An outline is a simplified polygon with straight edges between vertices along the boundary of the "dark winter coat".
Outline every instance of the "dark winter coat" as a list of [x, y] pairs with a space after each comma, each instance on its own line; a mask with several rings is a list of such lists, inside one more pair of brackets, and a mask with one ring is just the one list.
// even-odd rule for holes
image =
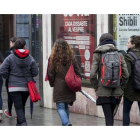
[[[1, 74], [3, 78], [8, 78], [9, 75], [9, 82], [8, 84], [9, 92], [13, 92], [17, 90], [18, 91], [28, 90], [28, 86], [27, 83], [28, 83], [23, 73], [24, 70], [25, 74], [29, 81], [32, 81], [34, 77], [38, 75], [38, 68], [34, 59], [31, 55], [30, 55], [28, 50], [18, 49], [19, 50], [15, 50], [13, 54], [11, 54], [5, 59], [0, 67], [0, 76]], [[9, 72], [9, 68], [10, 70], [10, 75]], [[22, 70], [23, 68], [23, 71]]]
[[2, 63], [4, 59], [2, 53], [0, 51], [0, 63]]
[[[5, 52], [4, 59], [9, 56], [12, 52], [14, 47], [11, 47], [10, 49]], [[8, 89], [9, 76], [8, 77], [5, 81], [5, 85]]]
[[[133, 80], [134, 66], [135, 60], [131, 54], [127, 53], [125, 56], [125, 59], [127, 66], [129, 74], [129, 79], [126, 87], [124, 91], [124, 98], [126, 98], [130, 101], [140, 101], [140, 91], [138, 91], [134, 90], [133, 85], [133, 83], [132, 78]], [[135, 53], [135, 54], [139, 59], [140, 57], [140, 49], [135, 49], [136, 48], [132, 49], [129, 49], [128, 52], [130, 51]]]
[[14, 47], [11, 47], [10, 49], [5, 52], [4, 59], [11, 54], [11, 50], [12, 52]]
[[[127, 66], [124, 60], [124, 58], [122, 54], [120, 52], [119, 55], [121, 56], [122, 62], [122, 77], [123, 79], [122, 86], [114, 89], [113, 91], [113, 89], [102, 86], [101, 81], [101, 75], [99, 69], [101, 58], [101, 54], [109, 51], [118, 51], [117, 48], [115, 48], [113, 44], [108, 44], [104, 45], [97, 47], [95, 51], [94, 52], [93, 57], [92, 68], [91, 66], [90, 80], [93, 87], [96, 91], [96, 95], [99, 96], [103, 97], [104, 96], [121, 96], [124, 92], [123, 90], [127, 83], [129, 75], [127, 68]], [[98, 74], [98, 79], [97, 77]]]
[[[48, 74], [50, 85], [53, 85], [54, 82], [53, 97], [54, 102], [65, 102], [70, 103], [75, 101], [76, 99], [76, 94], [68, 88], [68, 87], [65, 81], [65, 76], [68, 70], [70, 65], [68, 64], [64, 65], [63, 64], [61, 72], [59, 73], [56, 72], [55, 69], [51, 71], [50, 72], [50, 67], [48, 67]], [[75, 73], [80, 76], [80, 71], [77, 60], [76, 59], [75, 57], [73, 60], [73, 65]]]

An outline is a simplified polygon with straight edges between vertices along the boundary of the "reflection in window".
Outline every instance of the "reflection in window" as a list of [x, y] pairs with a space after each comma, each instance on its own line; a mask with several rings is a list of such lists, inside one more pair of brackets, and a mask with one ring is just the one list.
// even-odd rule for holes
[[53, 41], [54, 41], [59, 38], [64, 38], [70, 45], [73, 49], [76, 55], [81, 71], [82, 78], [85, 83], [89, 82], [90, 76], [90, 71], [92, 62], [92, 58], [93, 52], [95, 48], [95, 15], [91, 14], [64, 14], [66, 15], [60, 14], [56, 14], [58, 15], [53, 15], [54, 22], [54, 26], [52, 27], [53, 35]]
[[27, 14], [20, 14], [16, 15], [16, 36], [21, 38], [25, 39], [26, 43], [26, 47], [29, 51], [29, 15]]

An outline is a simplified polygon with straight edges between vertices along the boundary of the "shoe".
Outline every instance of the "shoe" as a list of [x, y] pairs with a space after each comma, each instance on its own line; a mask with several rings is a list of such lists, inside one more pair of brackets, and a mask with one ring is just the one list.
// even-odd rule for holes
[[27, 122], [23, 122], [23, 124], [22, 122], [20, 126], [27, 126]]
[[9, 114], [8, 110], [6, 109], [5, 108], [4, 112], [6, 116], [11, 117], [12, 117], [12, 114]]
[[68, 124], [68, 126], [72, 126], [72, 124]]
[[17, 116], [15, 116], [15, 119], [17, 119]]

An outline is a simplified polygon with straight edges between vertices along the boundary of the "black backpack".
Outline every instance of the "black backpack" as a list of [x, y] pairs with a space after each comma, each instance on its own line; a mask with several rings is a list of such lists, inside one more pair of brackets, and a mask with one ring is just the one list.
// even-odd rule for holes
[[120, 56], [118, 52], [119, 51], [113, 51], [111, 52], [107, 52], [102, 54], [101, 59], [101, 82], [104, 87], [112, 88], [116, 88], [120, 86], [121, 85], [122, 69], [122, 61]]
[[140, 90], [140, 58], [139, 58], [132, 52], [127, 52], [132, 55], [135, 60], [134, 69], [133, 81], [133, 85], [134, 89], [139, 90]]

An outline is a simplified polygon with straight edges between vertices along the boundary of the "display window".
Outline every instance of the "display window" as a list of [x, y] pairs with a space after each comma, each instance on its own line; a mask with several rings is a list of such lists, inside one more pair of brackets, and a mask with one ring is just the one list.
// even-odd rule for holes
[[126, 47], [129, 37], [133, 35], [140, 35], [140, 14], [116, 14], [118, 15], [113, 15], [113, 32], [114, 40], [115, 40], [117, 44], [117, 48], [120, 50], [124, 50], [125, 52], [127, 49], [127, 45]]
[[75, 55], [78, 61], [81, 72], [82, 80], [83, 85], [84, 83], [89, 85], [90, 83], [89, 81], [90, 77], [90, 73], [92, 62], [93, 51], [95, 50], [95, 41], [96, 19], [96, 15], [92, 14], [59, 14], [57, 15], [53, 15], [53, 22], [54, 22], [52, 27], [53, 33], [53, 43], [56, 39], [60, 38], [64, 38], [69, 44], [73, 49], [75, 53]]

